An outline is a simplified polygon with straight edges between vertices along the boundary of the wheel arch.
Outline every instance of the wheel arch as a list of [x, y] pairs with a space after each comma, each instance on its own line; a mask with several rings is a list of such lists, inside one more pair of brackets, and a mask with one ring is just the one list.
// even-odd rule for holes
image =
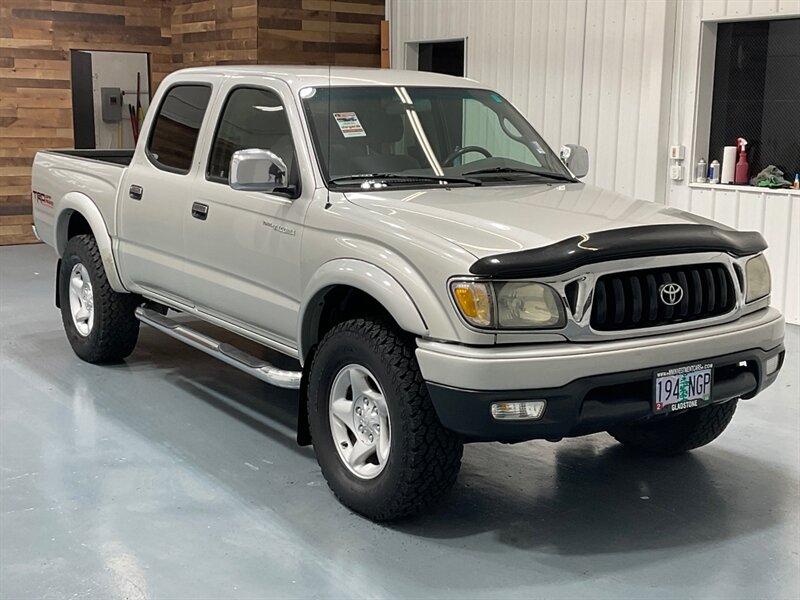
[[55, 236], [55, 247], [60, 259], [62, 256], [68, 240], [75, 235], [90, 233], [96, 240], [108, 281], [113, 290], [117, 292], [127, 292], [119, 276], [113, 251], [112, 240], [101, 212], [94, 202], [87, 195], [77, 192], [70, 192], [63, 197], [59, 204], [59, 212], [56, 219]]
[[341, 310], [342, 303], [354, 302], [356, 306], [382, 310], [404, 331], [420, 336], [429, 335], [428, 327], [419, 309], [406, 290], [397, 280], [384, 270], [364, 261], [353, 259], [341, 259], [326, 263], [314, 275], [308, 285], [301, 306], [298, 327], [298, 348], [301, 361], [305, 360], [324, 333], [326, 311]]

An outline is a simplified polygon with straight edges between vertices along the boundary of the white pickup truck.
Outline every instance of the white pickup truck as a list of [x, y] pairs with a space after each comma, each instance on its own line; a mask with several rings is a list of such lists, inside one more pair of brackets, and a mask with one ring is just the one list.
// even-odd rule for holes
[[[568, 145], [557, 155], [505, 98], [475, 81], [432, 74], [387, 70], [257, 66], [185, 69], [168, 76], [158, 88], [135, 151], [43, 151], [35, 155], [32, 196], [36, 233], [58, 256], [56, 300], [70, 344], [79, 358], [96, 363], [122, 360], [134, 350], [141, 321], [276, 386], [300, 389], [298, 442], [313, 445], [322, 471], [335, 495], [348, 507], [377, 521], [414, 514], [447, 491], [456, 479], [464, 442], [550, 440], [606, 431], [623, 444], [649, 453], [676, 454], [707, 444], [728, 426], [740, 398], [751, 398], [774, 381], [783, 362], [784, 319], [770, 304], [770, 275], [761, 234], [737, 231], [690, 214], [592, 187], [578, 180], [589, 170], [586, 149]], [[190, 315], [295, 358], [297, 370], [280, 369], [170, 317], [170, 310]]]

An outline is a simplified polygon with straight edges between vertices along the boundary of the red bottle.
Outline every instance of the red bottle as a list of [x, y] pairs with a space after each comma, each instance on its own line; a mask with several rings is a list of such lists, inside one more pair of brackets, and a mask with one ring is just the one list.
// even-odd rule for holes
[[746, 146], [748, 142], [743, 138], [737, 138], [737, 145], [739, 149], [739, 157], [735, 167], [734, 183], [738, 185], [747, 185], [749, 182], [749, 164], [747, 161]]

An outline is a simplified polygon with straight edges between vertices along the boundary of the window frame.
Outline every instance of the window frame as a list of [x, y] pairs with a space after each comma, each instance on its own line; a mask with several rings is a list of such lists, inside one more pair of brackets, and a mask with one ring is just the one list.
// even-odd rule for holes
[[294, 159], [294, 167], [297, 171], [297, 189], [294, 195], [289, 196], [280, 193], [264, 192], [270, 195], [293, 199], [300, 197], [302, 190], [302, 171], [298, 163], [297, 140], [289, 113], [286, 100], [278, 90], [269, 86], [250, 83], [241, 83], [233, 86], [228, 90], [220, 109], [213, 132], [210, 138], [206, 154], [206, 163], [204, 169], [204, 179], [208, 182], [230, 186], [230, 181], [209, 174], [214, 146], [222, 123], [223, 116], [234, 93], [241, 89], [246, 89], [273, 93], [278, 99], [283, 109], [292, 139]]
[[[157, 169], [175, 174], [184, 175], [189, 175], [192, 171], [197, 153], [198, 146], [202, 135], [203, 128], [209, 113], [208, 108], [212, 104], [214, 93], [214, 86], [211, 82], [191, 81], [179, 81], [169, 87], [159, 101], [158, 108], [150, 125], [150, 129], [148, 133], [147, 142], [144, 149], [144, 153], [149, 163]], [[150, 148], [156, 129], [157, 122], [166, 101], [171, 91], [178, 87], [204, 87], [210, 90], [208, 102], [205, 108], [193, 149], [191, 163], [188, 169], [182, 169], [165, 164], [159, 161], [154, 155]]]
[[[710, 141], [713, 104], [714, 78], [716, 63], [716, 53], [718, 25], [726, 23], [783, 20], [799, 18], [796, 14], [778, 14], [746, 15], [731, 17], [710, 17], [701, 19], [696, 71], [694, 108], [691, 135], [691, 153], [688, 157], [687, 183], [689, 187], [710, 185], [728, 188], [734, 188], [733, 184], [700, 184], [694, 181], [694, 167], [701, 157], [705, 159], [709, 165], [713, 159], [710, 154]], [[753, 187], [748, 184], [746, 187], [762, 192], [770, 189]], [[682, 85], [678, 83], [678, 95], [680, 96]], [[721, 163], [722, 155], [716, 157]]]

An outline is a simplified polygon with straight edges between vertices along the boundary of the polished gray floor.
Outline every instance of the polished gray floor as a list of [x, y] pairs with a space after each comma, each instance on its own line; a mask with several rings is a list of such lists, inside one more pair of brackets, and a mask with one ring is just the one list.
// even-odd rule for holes
[[789, 329], [787, 365], [777, 384], [755, 400], [742, 403], [732, 426], [717, 443], [687, 456], [667, 460], [634, 458], [603, 434], [559, 443], [536, 442], [513, 446], [482, 444], [467, 447], [461, 477], [448, 501], [426, 516], [391, 526], [375, 525], [348, 512], [329, 494], [310, 449], [295, 446], [293, 436], [295, 394], [274, 389], [146, 328], [135, 353], [123, 364], [103, 368], [82, 363], [70, 351], [52, 301], [54, 258], [45, 246], [0, 248], [0, 598], [349, 598], [376, 597], [529, 598], [800, 598], [800, 405], [800, 329]]

